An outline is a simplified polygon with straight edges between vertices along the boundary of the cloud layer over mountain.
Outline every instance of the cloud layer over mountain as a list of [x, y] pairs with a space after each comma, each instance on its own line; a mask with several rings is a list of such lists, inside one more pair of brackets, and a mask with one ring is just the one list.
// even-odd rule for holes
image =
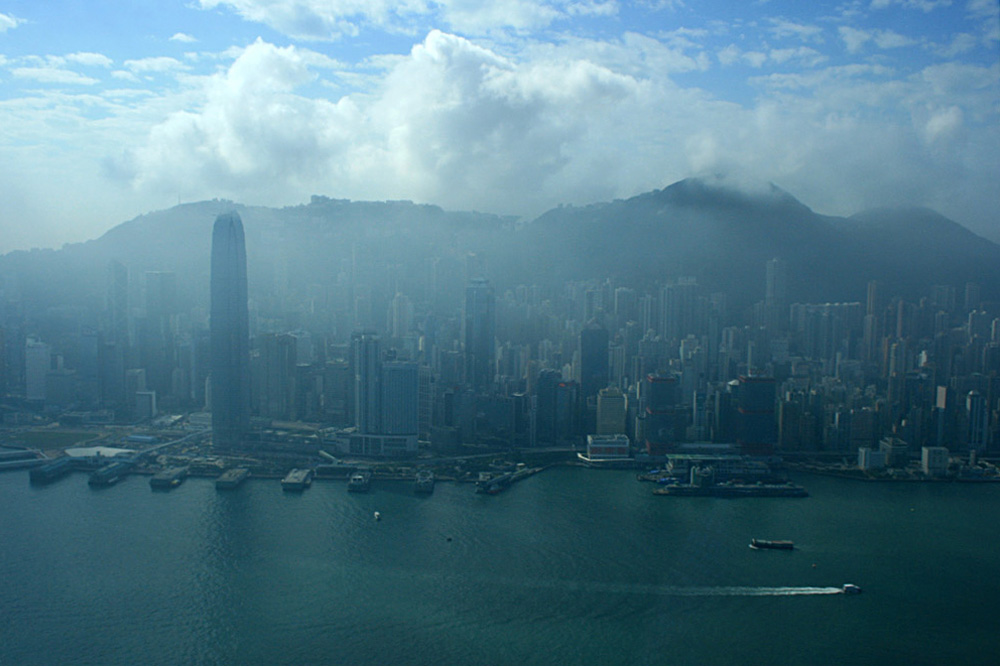
[[[505, 0], [488, 6], [462, 0], [381, 3], [235, 0], [201, 0], [200, 9], [173, 9], [180, 20], [163, 29], [153, 53], [132, 43], [101, 54], [97, 44], [43, 54], [8, 49], [0, 59], [0, 72], [17, 84], [0, 103], [1, 145], [8, 158], [0, 169], [0, 210], [7, 219], [32, 219], [33, 226], [8, 234], [2, 249], [90, 238], [126, 216], [182, 201], [221, 197], [269, 205], [298, 203], [315, 193], [354, 199], [413, 199], [453, 208], [532, 216], [562, 202], [579, 204], [633, 195], [691, 175], [721, 173], [779, 183], [820, 212], [844, 215], [878, 205], [916, 204], [932, 207], [991, 238], [1000, 239], [995, 217], [1000, 195], [993, 183], [1000, 166], [1000, 78], [995, 3], [858, 3], [796, 16], [770, 14], [766, 3], [752, 13], [694, 8], [672, 2], [631, 6], [610, 2]], [[3, 16], [5, 42], [51, 17]], [[233, 30], [228, 45], [207, 28], [219, 24]]]

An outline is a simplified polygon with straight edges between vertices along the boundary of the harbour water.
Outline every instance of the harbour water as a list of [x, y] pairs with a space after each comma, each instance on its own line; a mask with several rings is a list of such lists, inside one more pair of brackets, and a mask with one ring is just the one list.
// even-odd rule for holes
[[[412, 483], [376, 481], [368, 494], [347, 493], [344, 481], [319, 480], [301, 494], [284, 493], [278, 480], [250, 479], [236, 491], [217, 493], [212, 480], [193, 478], [169, 493], [154, 493], [144, 477], [129, 478], [110, 488], [90, 487], [80, 472], [47, 486], [31, 486], [27, 474], [0, 474], [0, 664], [699, 664], [993, 664], [1000, 644], [1000, 484], [880, 484], [798, 475], [810, 498], [658, 498], [630, 472], [555, 468], [520, 482], [497, 497], [474, 493], [472, 486], [439, 481], [432, 495], [415, 495]], [[749, 550], [750, 537], [795, 541], [794, 552]], [[842, 595], [838, 588], [848, 581], [862, 586], [863, 595]]]

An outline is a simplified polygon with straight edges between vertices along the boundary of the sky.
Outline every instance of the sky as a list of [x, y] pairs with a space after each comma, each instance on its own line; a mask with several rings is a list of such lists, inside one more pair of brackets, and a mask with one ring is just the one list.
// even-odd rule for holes
[[283, 206], [307, 202], [312, 194], [355, 200], [403, 200], [531, 218], [558, 204], [580, 205], [629, 197], [693, 176], [719, 176], [750, 187], [773, 182], [821, 214], [850, 215], [873, 207], [911, 205], [931, 207], [991, 240], [1000, 242], [1000, 7], [998, 0], [867, 0], [838, 2], [779, 0], [136, 0], [0, 0], [0, 252], [86, 241], [139, 214], [214, 197], [252, 205]]

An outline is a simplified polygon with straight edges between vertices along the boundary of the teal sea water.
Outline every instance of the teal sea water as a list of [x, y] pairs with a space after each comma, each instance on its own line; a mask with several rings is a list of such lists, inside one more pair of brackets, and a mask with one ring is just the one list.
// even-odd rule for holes
[[[190, 479], [172, 492], [152, 492], [145, 477], [132, 477], [109, 489], [91, 489], [81, 473], [44, 487], [30, 486], [26, 472], [0, 474], [0, 664], [692, 664], [994, 664], [1000, 651], [1000, 485], [940, 484], [875, 484], [801, 475], [794, 478], [812, 493], [808, 499], [658, 498], [630, 472], [555, 468], [521, 482], [498, 496], [475, 495], [472, 486], [438, 482], [434, 495], [417, 497], [406, 482], [376, 482], [369, 494], [349, 494], [343, 481], [318, 481], [303, 494], [283, 493], [277, 480], [251, 480], [235, 492], [217, 492], [211, 480]], [[756, 551], [747, 547], [750, 537], [795, 540], [794, 552]], [[863, 586], [864, 594], [850, 597], [836, 591], [846, 581]]]

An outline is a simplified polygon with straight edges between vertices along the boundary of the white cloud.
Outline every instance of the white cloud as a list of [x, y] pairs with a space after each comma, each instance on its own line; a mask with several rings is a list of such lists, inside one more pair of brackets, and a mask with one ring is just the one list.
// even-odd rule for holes
[[968, 15], [974, 18], [986, 19], [996, 17], [1000, 11], [1000, 5], [994, 0], [968, 0], [966, 7], [966, 11]]
[[808, 67], [814, 67], [828, 60], [828, 58], [814, 49], [807, 47], [799, 47], [792, 49], [774, 49], [769, 52], [768, 56], [770, 61], [778, 64], [782, 64], [796, 62]]
[[[112, 165], [140, 191], [191, 198], [224, 196], [250, 203], [295, 203], [315, 193], [359, 199], [412, 199], [454, 208], [532, 215], [565, 200], [580, 203], [632, 195], [702, 171], [723, 171], [775, 181], [823, 213], [850, 214], [863, 207], [891, 203], [922, 203], [959, 217], [975, 213], [965, 199], [970, 187], [989, 192], [988, 178], [1000, 141], [992, 127], [996, 117], [988, 87], [995, 70], [955, 65], [927, 68], [918, 76], [898, 80], [890, 67], [861, 64], [758, 77], [761, 102], [751, 107], [722, 102], [694, 89], [679, 89], [655, 64], [643, 69], [621, 55], [638, 43], [652, 53], [656, 45], [638, 39], [602, 50], [581, 41], [527, 51], [518, 59], [508, 58], [459, 37], [434, 31], [408, 55], [384, 61], [386, 74], [365, 93], [330, 100], [306, 97], [301, 91], [324, 73], [313, 51], [258, 42], [245, 49], [225, 73], [204, 79], [205, 96], [157, 125], [140, 148]], [[744, 53], [732, 45], [719, 54], [720, 61], [788, 62], [822, 57], [811, 49]]]
[[899, 48], [916, 44], [916, 41], [906, 36], [890, 30], [884, 30], [882, 31], [876, 31], [874, 37], [874, 41], [879, 48], [884, 49]]
[[188, 34], [181, 32], [177, 32], [168, 39], [171, 41], [175, 41], [185, 43], [192, 43], [197, 41], [196, 38]]
[[719, 61], [723, 66], [726, 66], [734, 64], [739, 61], [741, 54], [740, 49], [734, 44], [730, 44], [716, 54]]
[[25, 22], [24, 20], [7, 14], [0, 13], [0, 35], [10, 29], [12, 29]]
[[782, 18], [773, 18], [769, 20], [772, 26], [767, 30], [774, 36], [780, 38], [794, 37], [804, 42], [822, 42], [822, 34], [823, 30], [820, 26], [799, 24]]
[[860, 51], [868, 41], [872, 40], [872, 33], [867, 31], [861, 30], [847, 26], [840, 26], [838, 30], [840, 37], [844, 42], [849, 53], [856, 53]]
[[113, 61], [103, 54], [86, 52], [80, 52], [66, 55], [65, 59], [70, 62], [74, 62], [85, 66], [106, 67], [113, 65]]
[[222, 5], [230, 7], [245, 19], [265, 24], [284, 34], [301, 39], [336, 39], [346, 35], [357, 35], [358, 25], [367, 24], [389, 27], [394, 19], [424, 14], [430, 10], [423, 0], [405, 0], [397, 3], [390, 0], [199, 0], [203, 8], [210, 9]]
[[111, 72], [111, 76], [114, 78], [126, 81], [138, 82], [140, 79], [136, 75], [131, 72], [123, 70], [115, 70]]
[[161, 73], [188, 69], [188, 66], [174, 58], [162, 56], [131, 60], [126, 60], [124, 63], [125, 68], [135, 74]]
[[939, 8], [947, 7], [953, 5], [952, 0], [872, 0], [871, 5], [872, 9], [885, 9], [894, 5], [900, 6], [906, 9], [918, 10], [927, 13]]
[[[508, 30], [523, 32], [544, 28], [558, 21], [580, 16], [610, 17], [619, 14], [619, 0], [445, 0], [198, 0], [203, 8], [228, 7], [247, 20], [265, 24], [285, 35], [304, 40], [335, 40], [347, 36], [357, 36], [362, 29], [376, 28], [392, 32], [411, 34], [421, 25], [445, 27], [464, 34], [485, 35]], [[651, 9], [665, 9], [679, 6], [679, 2], [669, 1]]]
[[954, 137], [960, 130], [963, 124], [964, 116], [962, 110], [956, 106], [946, 108], [932, 112], [923, 129], [925, 140], [929, 143], [948, 139]]
[[21, 67], [12, 69], [12, 75], [18, 78], [29, 79], [44, 83], [87, 85], [92, 85], [98, 83], [98, 79], [84, 76], [76, 72], [71, 71], [54, 67]]
[[959, 33], [953, 36], [950, 43], [942, 45], [939, 44], [931, 45], [931, 49], [938, 55], [945, 58], [953, 58], [958, 55], [970, 52], [976, 48], [979, 43], [979, 39], [974, 35], [967, 33]]

